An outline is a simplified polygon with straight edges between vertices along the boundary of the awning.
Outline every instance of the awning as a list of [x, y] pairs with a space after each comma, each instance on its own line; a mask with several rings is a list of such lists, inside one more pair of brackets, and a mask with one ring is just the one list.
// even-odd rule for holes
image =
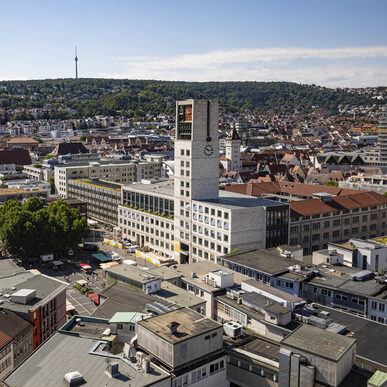
[[83, 280], [78, 280], [77, 283], [82, 286], [83, 286], [87, 285], [87, 281], [82, 279]]
[[66, 312], [72, 311], [75, 310], [75, 307], [71, 304], [72, 303], [66, 300]]
[[92, 293], [88, 295], [94, 302], [94, 303], [98, 305], [99, 303], [99, 297], [98, 293]]
[[106, 270], [106, 269], [112, 267], [117, 266], [120, 264], [117, 262], [110, 262], [106, 263], [101, 263], [100, 266], [101, 269]]
[[64, 265], [64, 263], [62, 261], [58, 260], [57, 261], [53, 261], [53, 264], [57, 266]]
[[89, 265], [87, 264], [81, 264], [81, 268], [85, 270], [89, 270], [93, 268]]
[[112, 260], [111, 257], [109, 257], [103, 254], [99, 253], [95, 254], [92, 254], [93, 257], [101, 262], [108, 262]]

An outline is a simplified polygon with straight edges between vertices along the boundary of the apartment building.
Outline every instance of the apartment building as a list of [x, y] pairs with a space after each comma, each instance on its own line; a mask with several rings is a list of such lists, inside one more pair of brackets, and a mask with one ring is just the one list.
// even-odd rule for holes
[[367, 240], [363, 240], [355, 238], [352, 238], [347, 241], [336, 243], [328, 243], [328, 249], [334, 252], [342, 257], [339, 263], [343, 264], [347, 266], [354, 267], [363, 270], [367, 270], [378, 273], [383, 273], [387, 271], [387, 247], [385, 238], [376, 238]]
[[361, 174], [350, 176], [347, 180], [338, 182], [340, 188], [346, 188], [362, 190], [370, 190], [378, 193], [382, 195], [387, 191], [387, 177], [384, 175], [372, 175], [363, 173], [359, 173]]
[[87, 203], [87, 215], [91, 218], [111, 226], [116, 226], [118, 221], [117, 214], [117, 209], [121, 199], [121, 184], [97, 179], [82, 178], [69, 180], [67, 183], [68, 190], [67, 197], [71, 199], [78, 199]]
[[27, 165], [23, 167], [23, 173], [25, 173], [28, 177], [28, 178], [32, 179], [36, 181], [48, 181], [49, 178], [54, 177], [54, 173], [53, 169], [45, 168], [41, 166]]
[[32, 342], [33, 344], [32, 335], [33, 333], [32, 328], [32, 324], [22, 318], [15, 313], [9, 310], [2, 309], [0, 311], [0, 380], [1, 380], [16, 367], [27, 357], [32, 353]]
[[323, 249], [327, 247], [328, 243], [357, 238], [365, 239], [374, 238], [379, 235], [384, 235], [387, 230], [387, 222], [386, 218], [387, 208], [387, 198], [373, 192], [364, 192], [342, 196], [334, 196], [327, 194], [314, 195], [320, 198], [291, 202], [290, 244], [302, 246], [304, 255], [310, 254], [314, 251]]
[[126, 184], [132, 183], [144, 179], [150, 179], [161, 175], [161, 163], [136, 160], [126, 162], [122, 161], [118, 162], [107, 161], [91, 162], [85, 165], [58, 166], [54, 168], [55, 187], [59, 195], [63, 197], [68, 197], [68, 181], [71, 179], [81, 179], [79, 178], [99, 179], [117, 183]]
[[378, 144], [380, 157], [379, 160], [379, 165], [387, 165], [387, 105], [384, 105], [381, 109], [379, 120], [379, 125]]
[[33, 336], [33, 350], [44, 342], [57, 330], [66, 322], [66, 289], [68, 284], [50, 277], [40, 274], [34, 274], [29, 271], [23, 270], [16, 265], [11, 269], [2, 271], [2, 267], [10, 266], [9, 260], [0, 261], [0, 273], [5, 274], [0, 280], [0, 288], [2, 304], [3, 309], [12, 311], [24, 319], [32, 324]]
[[135, 184], [123, 187], [122, 206], [119, 206], [119, 224], [123, 230], [123, 236], [135, 241], [140, 246], [146, 246], [162, 255], [172, 256], [180, 263], [185, 263], [206, 260], [216, 261], [216, 257], [226, 254], [235, 249], [265, 248], [288, 243], [289, 213], [289, 204], [267, 199], [255, 198], [233, 192], [219, 191], [218, 107], [216, 102], [204, 100], [190, 100], [177, 103], [177, 118], [178, 126], [175, 143], [175, 173], [173, 181], [150, 181], [145, 184]]

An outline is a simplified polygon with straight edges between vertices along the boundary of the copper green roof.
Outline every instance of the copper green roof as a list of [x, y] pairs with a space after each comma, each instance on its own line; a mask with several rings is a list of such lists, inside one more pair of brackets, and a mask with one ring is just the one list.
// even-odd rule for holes
[[143, 316], [143, 313], [135, 312], [116, 312], [113, 316], [109, 321], [109, 323], [135, 323], [139, 318]]

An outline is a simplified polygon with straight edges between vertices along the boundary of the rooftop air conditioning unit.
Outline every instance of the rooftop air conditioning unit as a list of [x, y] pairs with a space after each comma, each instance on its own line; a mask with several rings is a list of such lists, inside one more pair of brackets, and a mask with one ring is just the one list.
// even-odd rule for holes
[[223, 328], [226, 335], [233, 338], [237, 338], [242, 336], [243, 334], [243, 327], [240, 323], [232, 321], [229, 321], [223, 325]]

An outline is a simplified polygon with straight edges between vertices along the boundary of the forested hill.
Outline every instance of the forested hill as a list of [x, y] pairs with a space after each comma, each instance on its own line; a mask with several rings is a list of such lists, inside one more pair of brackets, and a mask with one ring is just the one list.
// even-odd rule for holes
[[222, 110], [227, 113], [248, 111], [257, 113], [276, 112], [294, 112], [294, 108], [305, 113], [313, 107], [319, 107], [336, 113], [339, 105], [371, 105], [379, 102], [367, 95], [349, 93], [343, 89], [330, 89], [312, 85], [304, 85], [286, 82], [178, 82], [143, 80], [83, 79], [57, 79], [55, 80], [9, 81], [0, 82], [0, 107], [11, 109], [24, 107], [29, 108], [44, 108], [48, 110], [46, 118], [67, 118], [69, 109], [72, 117], [86, 117], [100, 114], [105, 115], [120, 115], [141, 117], [147, 114], [173, 113], [175, 100], [190, 98], [205, 98], [218, 99]]

